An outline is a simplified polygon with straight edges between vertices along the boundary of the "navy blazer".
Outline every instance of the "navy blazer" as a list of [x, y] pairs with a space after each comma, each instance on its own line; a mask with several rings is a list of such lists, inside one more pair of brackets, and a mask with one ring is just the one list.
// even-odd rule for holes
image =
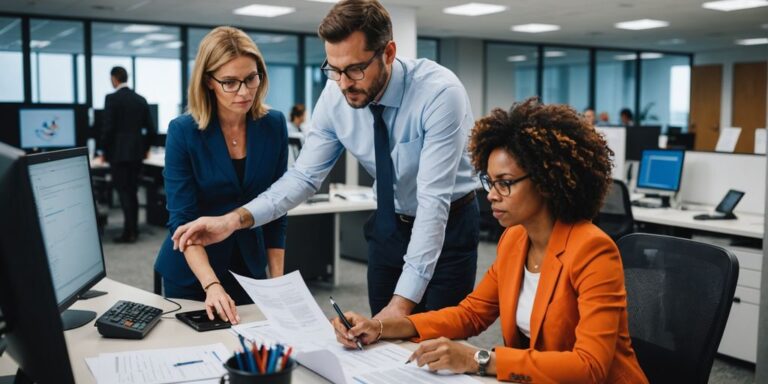
[[[171, 122], [167, 133], [165, 158], [164, 179], [169, 215], [168, 227], [169, 233], [160, 250], [154, 267], [164, 278], [178, 286], [190, 286], [198, 283], [183, 254], [179, 250], [174, 251], [171, 236], [179, 226], [203, 216], [218, 216], [231, 211], [250, 201], [263, 192], [286, 171], [288, 150], [286, 119], [281, 112], [272, 110], [260, 119], [248, 118], [246, 138], [247, 142], [247, 156], [244, 181], [241, 186], [228, 151], [218, 119], [215, 114], [206, 130], [199, 130], [193, 118], [187, 114], [178, 117]], [[218, 277], [228, 273], [233, 247], [238, 246], [245, 263], [254, 278], [265, 278], [267, 261], [266, 248], [285, 248], [285, 236], [286, 218], [282, 217], [268, 224], [250, 229], [238, 230], [222, 242], [205, 247], [211, 265]]]

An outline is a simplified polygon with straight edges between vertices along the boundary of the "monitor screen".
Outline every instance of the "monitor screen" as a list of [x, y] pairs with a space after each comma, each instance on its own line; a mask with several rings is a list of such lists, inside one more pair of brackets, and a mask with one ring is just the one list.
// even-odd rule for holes
[[76, 144], [76, 136], [75, 113], [74, 109], [68, 108], [45, 109], [31, 108], [23, 108], [19, 110], [19, 120], [21, 147], [25, 149], [42, 148], [57, 148], [74, 147]]
[[626, 129], [626, 160], [640, 161], [644, 150], [657, 149], [659, 148], [659, 137], [661, 133], [661, 126], [634, 126]]
[[681, 179], [685, 152], [681, 150], [643, 150], [638, 174], [637, 185], [638, 188], [677, 192], [679, 190]]
[[29, 178], [54, 286], [57, 302], [62, 310], [76, 300], [77, 296], [89, 288], [106, 275], [96, 216], [95, 205], [92, 192], [87, 151], [78, 149], [77, 151], [60, 151], [71, 155], [56, 156], [57, 152], [28, 156]]

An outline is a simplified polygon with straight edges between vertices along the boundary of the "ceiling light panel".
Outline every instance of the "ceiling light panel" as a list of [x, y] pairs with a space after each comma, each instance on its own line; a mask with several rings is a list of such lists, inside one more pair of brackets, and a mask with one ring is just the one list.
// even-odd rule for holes
[[669, 26], [669, 22], [660, 20], [648, 19], [641, 19], [639, 20], [627, 21], [614, 24], [615, 27], [619, 29], [634, 30], [641, 30], [659, 28], [665, 27]]
[[749, 39], [744, 39], [736, 40], [736, 44], [741, 45], [761, 45], [768, 44], [768, 38], [747, 38]]
[[292, 7], [288, 7], [268, 5], [256, 4], [251, 5], [235, 9], [232, 13], [239, 15], [251, 16], [260, 17], [275, 17], [293, 13], [296, 9]]
[[466, 16], [479, 16], [497, 13], [505, 11], [508, 7], [500, 5], [483, 3], [468, 3], [462, 5], [444, 8], [443, 12], [447, 14]]
[[122, 32], [127, 33], [148, 33], [157, 32], [161, 30], [161, 26], [152, 25], [134, 24], [130, 24], [122, 29]]
[[712, 1], [703, 3], [702, 6], [703, 8], [708, 9], [727, 12], [747, 9], [763, 7], [768, 6], [768, 0], [722, 0], [720, 1]]
[[512, 26], [511, 30], [516, 32], [531, 33], [539, 33], [555, 31], [560, 30], [560, 26], [556, 25], [535, 23], [528, 24]]

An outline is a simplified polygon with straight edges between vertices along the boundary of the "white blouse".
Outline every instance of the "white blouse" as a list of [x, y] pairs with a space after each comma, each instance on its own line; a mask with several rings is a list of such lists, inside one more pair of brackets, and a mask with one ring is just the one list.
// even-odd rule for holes
[[524, 266], [524, 277], [518, 301], [516, 316], [516, 322], [519, 329], [526, 337], [530, 338], [530, 326], [532, 309], [539, 281], [540, 273], [535, 273], [529, 272], [527, 266]]

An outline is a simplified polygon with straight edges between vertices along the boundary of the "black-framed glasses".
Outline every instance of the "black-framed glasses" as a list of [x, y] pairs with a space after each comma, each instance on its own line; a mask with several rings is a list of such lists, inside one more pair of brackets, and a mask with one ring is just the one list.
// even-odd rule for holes
[[342, 74], [344, 74], [351, 80], [357, 81], [365, 79], [365, 71], [376, 58], [383, 52], [383, 47], [374, 52], [373, 56], [365, 63], [352, 65], [344, 69], [336, 69], [328, 66], [328, 60], [326, 59], [321, 66], [321, 69], [327, 78], [338, 82], [341, 78]]
[[237, 93], [241, 88], [243, 84], [249, 89], [256, 89], [260, 84], [262, 76], [262, 73], [253, 74], [247, 77], [243, 80], [232, 79], [220, 80], [216, 78], [211, 74], [209, 72], [208, 76], [212, 79], [217, 82], [221, 85], [223, 91], [227, 93]]
[[530, 177], [530, 174], [514, 179], [503, 179], [493, 180], [486, 174], [482, 174], [484, 175], [480, 175], [480, 180], [483, 187], [486, 192], [490, 192], [493, 187], [501, 196], [506, 197], [510, 195], [511, 191], [511, 187], [520, 182]]

